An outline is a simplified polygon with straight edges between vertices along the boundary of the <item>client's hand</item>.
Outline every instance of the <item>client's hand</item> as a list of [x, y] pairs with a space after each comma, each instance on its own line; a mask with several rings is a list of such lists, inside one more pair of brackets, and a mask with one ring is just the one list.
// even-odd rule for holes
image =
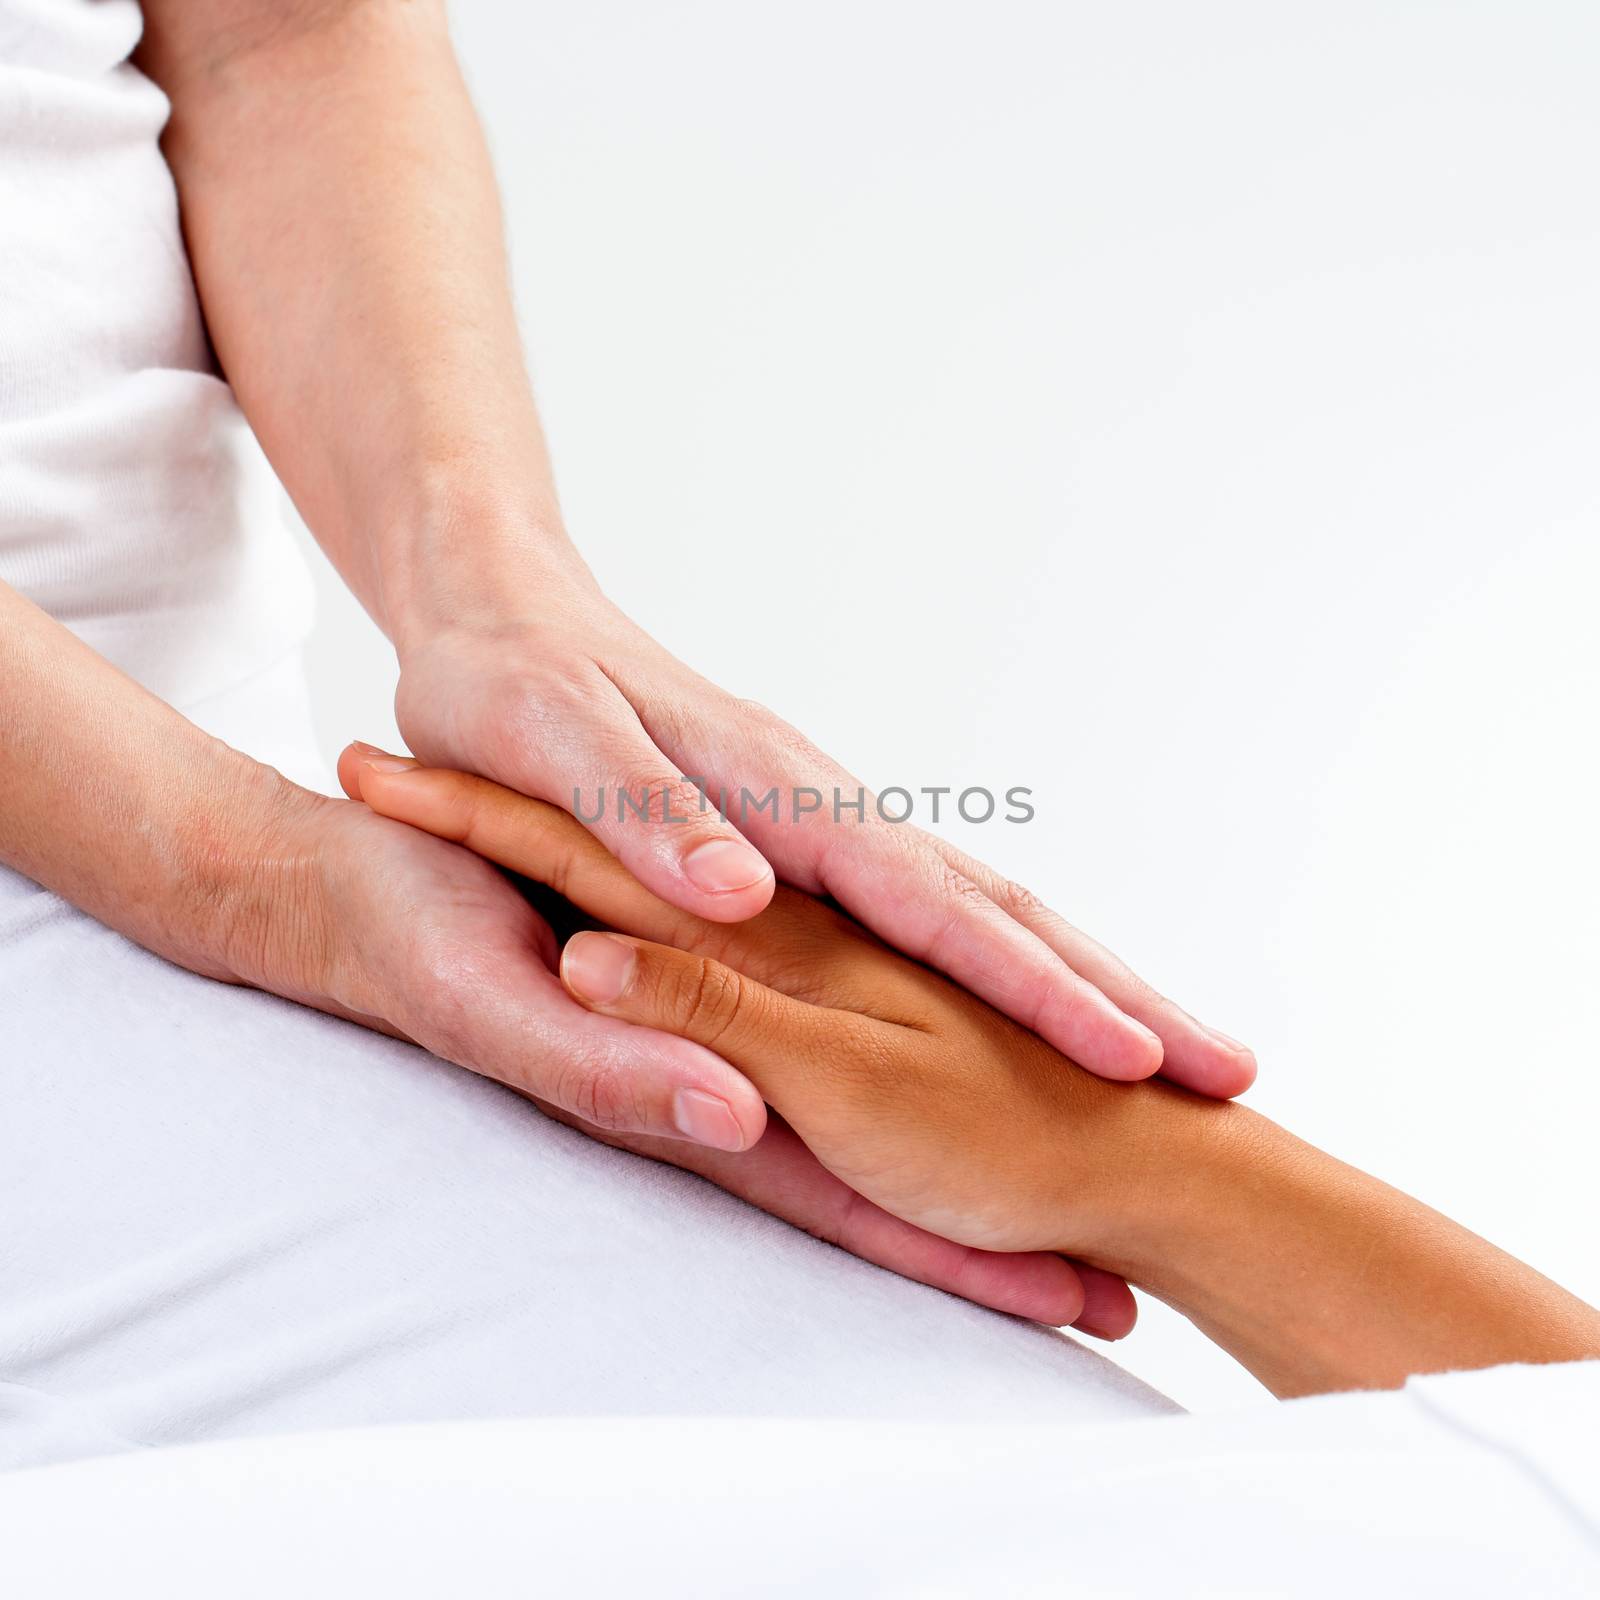
[[[1030, 1032], [934, 973], [907, 960], [825, 903], [780, 885], [769, 908], [744, 923], [702, 920], [655, 897], [565, 812], [484, 780], [351, 748], [340, 765], [345, 789], [382, 813], [453, 841], [553, 889], [595, 920], [620, 933], [580, 931], [562, 952], [561, 977], [574, 996], [605, 1017], [672, 1033], [715, 1052], [746, 1074], [827, 1169], [854, 1191], [895, 1215], [958, 1243], [1001, 1252], [1060, 1248], [1063, 1209], [1113, 1188], [1119, 1159], [1113, 1136], [1124, 1125], [1132, 1091], [1083, 1072]], [[1064, 1120], [1083, 1134], [1064, 1161], [1059, 1135]]]
[[[358, 806], [305, 798], [278, 830], [279, 846], [266, 852], [251, 893], [236, 899], [228, 959], [212, 968], [422, 1045], [437, 1055], [503, 1082], [588, 1134], [682, 1165], [784, 1219], [884, 1267], [1003, 1311], [1118, 1338], [1133, 1325], [1132, 1300], [1121, 1281], [1049, 1254], [995, 1255], [925, 1232], [868, 1202], [825, 1168], [786, 1127], [766, 1127], [765, 1106], [748, 1082], [703, 1044], [578, 1010], [584, 1052], [573, 1056], [573, 1027], [552, 1002], [573, 1009], [556, 976], [558, 948], [549, 927], [511, 882], [479, 855]], [[427, 781], [504, 796], [506, 804], [550, 820], [642, 901], [659, 905], [590, 835], [564, 813], [478, 780], [443, 774]], [[684, 1121], [683, 1104], [721, 1119], [715, 1131], [725, 1148], [620, 1130], [673, 1129]], [[353, 796], [365, 785], [375, 794], [393, 774], [346, 757], [340, 773]], [[541, 876], [561, 886], [559, 862]]]
[[473, 778], [392, 761], [374, 766], [347, 752], [341, 777], [374, 808], [451, 839], [549, 885], [613, 930], [578, 932], [564, 949], [560, 971], [569, 990], [599, 1015], [694, 1040], [742, 1070], [836, 1179], [899, 1218], [970, 1246], [1001, 1251], [1057, 1250], [1118, 1273], [1170, 1301], [1280, 1394], [1400, 1383], [1410, 1373], [1506, 1362], [1587, 1359], [1600, 1353], [1600, 1315], [1526, 1266], [1412, 1200], [1302, 1143], [1246, 1109], [1159, 1084], [1114, 1086], [1077, 1068], [1046, 1044], [937, 975], [908, 962], [828, 906], [785, 888], [759, 917], [738, 925], [707, 923], [656, 900], [565, 813]]

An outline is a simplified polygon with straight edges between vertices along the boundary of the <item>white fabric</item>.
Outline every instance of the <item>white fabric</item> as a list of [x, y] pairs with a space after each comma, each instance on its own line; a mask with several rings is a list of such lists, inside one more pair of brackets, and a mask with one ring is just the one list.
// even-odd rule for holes
[[116, 1447], [389, 1420], [585, 1413], [726, 1413], [1085, 1420], [1141, 1416], [1167, 1407], [1145, 1387], [1063, 1336], [975, 1308], [861, 1263], [686, 1176], [606, 1148], [547, 1121], [511, 1092], [398, 1043], [261, 993], [228, 988], [167, 965], [37, 888], [0, 897], [0, 997], [5, 1045], [0, 1085], [0, 1463], [18, 1465]]
[[279, 512], [279, 491], [211, 358], [180, 233], [175, 187], [156, 143], [169, 108], [159, 90], [124, 61], [139, 36], [140, 12], [132, 0], [0, 0], [0, 444], [0, 580], [25, 594], [158, 694], [179, 704], [220, 691], [281, 659], [298, 645], [310, 624], [310, 585]]
[[1092, 1426], [581, 1420], [366, 1431], [171, 1451], [0, 1478], [0, 1588], [10, 1593], [192, 1600], [382, 1595], [391, 1600], [456, 1595], [779, 1596], [1328, 1596], [1564, 1597], [1600, 1594], [1600, 1475], [1594, 1468], [1593, 1421], [1600, 1412], [1600, 1363], [1417, 1379], [1403, 1394], [1342, 1396], [1238, 1414]]

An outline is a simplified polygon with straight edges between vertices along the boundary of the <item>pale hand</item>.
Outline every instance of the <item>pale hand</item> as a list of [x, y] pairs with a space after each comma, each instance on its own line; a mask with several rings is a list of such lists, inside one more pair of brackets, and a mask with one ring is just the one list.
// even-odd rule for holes
[[[396, 633], [402, 670], [396, 702], [400, 728], [414, 754], [429, 766], [466, 770], [571, 811], [578, 796], [581, 819], [639, 882], [662, 900], [709, 921], [734, 922], [756, 915], [771, 900], [776, 876], [809, 894], [828, 896], [897, 950], [940, 971], [1099, 1076], [1130, 1081], [1156, 1072], [1208, 1096], [1230, 1097], [1250, 1086], [1256, 1067], [1248, 1049], [1199, 1023], [1021, 888], [940, 840], [908, 824], [833, 818], [831, 805], [798, 821], [747, 809], [742, 834], [709, 807], [686, 773], [715, 795], [808, 789], [854, 797], [861, 785], [795, 730], [761, 706], [734, 698], [676, 661], [605, 599], [585, 572], [545, 575], [538, 616], [504, 617], [500, 607], [458, 605], [451, 624]], [[590, 820], [600, 790], [649, 796], [690, 822], [645, 822], [611, 804]]]

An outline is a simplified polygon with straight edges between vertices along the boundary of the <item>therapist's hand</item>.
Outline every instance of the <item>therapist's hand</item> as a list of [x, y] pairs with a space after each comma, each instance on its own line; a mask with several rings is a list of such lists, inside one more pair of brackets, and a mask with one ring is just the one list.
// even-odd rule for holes
[[[337, 994], [344, 1015], [382, 1016], [399, 1032], [439, 1054], [519, 1088], [556, 1116], [607, 1142], [685, 1167], [784, 1219], [887, 1268], [996, 1308], [1110, 1337], [1126, 1334], [1135, 1317], [1131, 1296], [1118, 1278], [1046, 1253], [989, 1253], [898, 1218], [828, 1171], [784, 1123], [775, 1119], [761, 1135], [766, 1110], [758, 1093], [707, 1046], [596, 1013], [571, 1000], [587, 1042], [582, 1070], [563, 1069], [545, 1048], [549, 996], [561, 990], [551, 931], [487, 857], [535, 879], [605, 920], [654, 931], [699, 929], [729, 951], [749, 941], [769, 954], [763, 973], [782, 963], [803, 971], [813, 952], [831, 962], [861, 953], [937, 982], [819, 903], [788, 889], [760, 919], [729, 927], [679, 913], [647, 892], [564, 812], [471, 776], [427, 769], [354, 746], [340, 760], [341, 782], [368, 806], [337, 806], [322, 825], [338, 830], [326, 853], [336, 879], [337, 922], [352, 935], [320, 963], [319, 992]], [[669, 1074], [736, 1104], [752, 1148], [727, 1153], [646, 1132], [656, 1080]], [[582, 1097], [597, 1075], [614, 1097], [635, 1097], [625, 1118]], [[805, 918], [799, 950], [788, 946], [793, 916]], [[1063, 1070], [1074, 1070], [1034, 1040]]]
[[[960, 1243], [1001, 1251], [1057, 1247], [1062, 1201], [1078, 1190], [1106, 1192], [1124, 1156], [1100, 1131], [1149, 1100], [1146, 1092], [1097, 1079], [970, 994], [893, 951], [837, 910], [796, 890], [781, 887], [764, 913], [741, 924], [718, 924], [681, 912], [645, 890], [563, 811], [474, 777], [350, 749], [341, 761], [341, 780], [371, 807], [549, 886], [607, 931], [580, 931], [565, 945], [559, 970], [567, 988], [593, 1018], [637, 1026], [646, 1040], [667, 1029], [739, 1066], [830, 1173], [895, 1216]], [[1062, 1125], [1083, 1133], [1063, 1149]]]
[[[399, 726], [413, 753], [430, 766], [467, 770], [572, 811], [577, 793], [582, 820], [638, 881], [662, 900], [710, 921], [735, 922], [758, 914], [773, 896], [774, 876], [813, 895], [828, 895], [893, 947], [939, 970], [1098, 1075], [1127, 1081], [1157, 1072], [1209, 1096], [1231, 1097], [1250, 1085], [1256, 1068], [1249, 1050], [1200, 1024], [1021, 888], [916, 827], [877, 820], [834, 819], [831, 804], [798, 822], [747, 809], [740, 834], [681, 775], [699, 779], [713, 795], [779, 791], [783, 808], [796, 788], [854, 797], [860, 785], [815, 746], [763, 707], [736, 699], [679, 663], [608, 602], [576, 560], [543, 570], [520, 591], [538, 596], [537, 613], [519, 614], [498, 597], [517, 587], [453, 581], [449, 599], [418, 617], [389, 619], [402, 667], [396, 703]], [[617, 813], [617, 791], [654, 797], [651, 821]], [[662, 796], [690, 822], [665, 823]], [[604, 815], [590, 821], [600, 790], [608, 800]]]
[[[213, 898], [227, 913], [206, 968], [213, 976], [244, 981], [421, 1045], [442, 1058], [499, 1081], [588, 1135], [683, 1166], [795, 1225], [891, 1270], [1002, 1311], [1117, 1338], [1132, 1324], [1131, 1305], [1119, 1280], [1047, 1254], [992, 1254], [939, 1238], [876, 1207], [825, 1170], [788, 1129], [769, 1120], [760, 1095], [742, 1075], [704, 1045], [587, 1012], [559, 984], [555, 936], [511, 880], [474, 852], [354, 804], [294, 791], [279, 781], [269, 808], [253, 807], [230, 831], [248, 844]], [[553, 813], [627, 883], [633, 881], [563, 813]], [[346, 784], [358, 790], [349, 757], [341, 765]], [[386, 774], [362, 764], [368, 784]]]

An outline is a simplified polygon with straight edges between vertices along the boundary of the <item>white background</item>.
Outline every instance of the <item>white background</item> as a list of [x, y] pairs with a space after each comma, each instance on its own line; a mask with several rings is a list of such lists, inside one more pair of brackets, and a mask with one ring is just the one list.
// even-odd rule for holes
[[[662, 641], [728, 688], [772, 704], [872, 784], [1032, 785], [1038, 820], [945, 831], [1034, 888], [1196, 1012], [1258, 1048], [1256, 1107], [1478, 1228], [1594, 1300], [1600, 1293], [1595, 1234], [1600, 851], [1595, 830], [1600, 376], [1600, 8], [1573, 4], [839, 3], [456, 0], [456, 32], [505, 188], [519, 300], [573, 534], [615, 597]], [[391, 738], [392, 655], [324, 566], [314, 665], [324, 743]], [[1159, 1305], [1118, 1356], [1188, 1406], [1210, 1410], [1263, 1392]]]

